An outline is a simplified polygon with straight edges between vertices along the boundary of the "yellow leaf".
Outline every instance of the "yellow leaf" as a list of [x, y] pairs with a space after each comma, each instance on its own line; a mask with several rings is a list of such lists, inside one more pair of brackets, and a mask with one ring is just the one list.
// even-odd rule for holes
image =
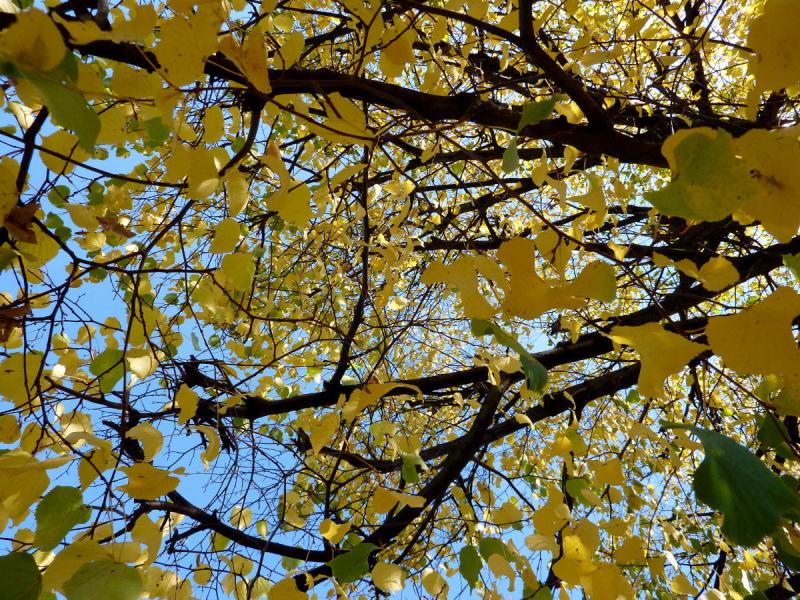
[[496, 552], [495, 554], [490, 555], [487, 561], [489, 567], [492, 573], [498, 578], [505, 576], [512, 582], [515, 578], [515, 572], [506, 558]]
[[604, 463], [593, 463], [592, 468], [594, 475], [594, 481], [600, 484], [605, 485], [617, 486], [622, 485], [625, 481], [621, 463], [619, 459], [612, 459]]
[[663, 386], [667, 377], [678, 372], [693, 358], [708, 348], [704, 345], [688, 340], [680, 335], [666, 330], [656, 322], [634, 327], [625, 326], [612, 328], [611, 337], [615, 342], [630, 346], [639, 353], [641, 360], [641, 371], [638, 384], [640, 393], [646, 397], [663, 398], [664, 391]]
[[579, 585], [582, 576], [593, 571], [595, 567], [592, 561], [592, 553], [585, 545], [579, 536], [575, 535], [564, 535], [562, 542], [563, 553], [561, 558], [553, 564], [552, 569], [554, 574], [571, 585]]
[[757, 80], [757, 85], [760, 90], [776, 90], [792, 86], [800, 80], [800, 49], [796, 43], [797, 33], [800, 28], [800, 5], [793, 0], [769, 0], [765, 3], [763, 14], [752, 21], [747, 40], [747, 46], [756, 52], [750, 63], [750, 70]]
[[429, 594], [435, 598], [443, 598], [447, 597], [448, 588], [448, 584], [442, 575], [438, 572], [430, 568], [426, 568], [423, 572], [421, 580], [424, 588]]
[[225, 282], [237, 291], [245, 291], [249, 289], [252, 283], [255, 272], [255, 263], [253, 255], [249, 253], [237, 252], [239, 253], [228, 254], [223, 257], [221, 261], [220, 270], [225, 279]]
[[19, 164], [13, 159], [7, 156], [0, 158], [0, 222], [3, 222], [11, 210], [17, 205], [18, 195], [16, 188], [16, 180], [19, 169]]
[[390, 594], [397, 593], [403, 589], [405, 582], [405, 572], [397, 565], [392, 563], [380, 562], [372, 570], [371, 574], [373, 582], [378, 589]]
[[61, 173], [68, 174], [73, 170], [74, 166], [73, 162], [64, 159], [59, 156], [72, 159], [72, 161], [81, 162], [85, 161], [89, 156], [83, 148], [79, 146], [77, 137], [65, 130], [58, 130], [42, 139], [42, 146], [53, 153], [43, 151], [39, 156], [47, 168], [56, 173]]
[[700, 269], [698, 274], [698, 278], [706, 289], [710, 291], [720, 291], [733, 284], [739, 280], [740, 274], [730, 261], [720, 255], [711, 259], [704, 264]]
[[[202, 5], [198, 12], [190, 17], [179, 15], [160, 22], [160, 41], [154, 51], [166, 80], [174, 86], [185, 85], [200, 78], [203, 71], [205, 59], [217, 50], [217, 30], [222, 20], [210, 4]], [[230, 35], [223, 39], [230, 39]]]
[[287, 34], [282, 45], [276, 50], [276, 57], [280, 68], [287, 69], [295, 65], [299, 59], [304, 48], [305, 42], [304, 36], [299, 31], [294, 31]]
[[178, 423], [182, 425], [186, 423], [195, 416], [199, 401], [199, 396], [186, 384], [182, 383], [177, 392], [175, 397], [175, 401], [179, 410]]
[[232, 169], [226, 173], [225, 178], [226, 184], [227, 198], [229, 214], [233, 217], [241, 213], [247, 205], [249, 200], [249, 185], [245, 176], [236, 169]]
[[340, 416], [337, 411], [325, 415], [311, 425], [309, 437], [314, 454], [318, 454], [321, 449], [331, 440], [339, 428], [340, 422]]
[[377, 487], [370, 500], [370, 511], [380, 514], [387, 513], [399, 504], [401, 508], [406, 505], [416, 508], [424, 506], [425, 502], [425, 498], [421, 496], [412, 495], [387, 489], [383, 487]]
[[66, 48], [61, 34], [52, 20], [43, 12], [37, 9], [33, 9], [17, 14], [16, 19], [0, 36], [0, 55], [3, 61], [11, 61], [17, 68], [33, 71], [49, 71], [57, 67], [62, 61], [66, 52]]
[[221, 445], [219, 434], [215, 428], [207, 425], [197, 425], [192, 428], [201, 432], [206, 436], [207, 447], [200, 455], [201, 460], [203, 463], [206, 470], [208, 469], [210, 462], [216, 459], [220, 453]]
[[108, 555], [101, 545], [88, 537], [74, 542], [59, 552], [45, 570], [42, 579], [43, 589], [48, 590], [61, 590], [63, 586], [82, 565], [91, 561], [106, 559]]
[[792, 373], [800, 370], [800, 352], [793, 336], [792, 323], [794, 319], [800, 312], [800, 296], [791, 288], [781, 287], [767, 298], [732, 316], [710, 318], [706, 331], [709, 343], [714, 352], [724, 360], [726, 366], [733, 369], [742, 375], [759, 374], [763, 375]]
[[[210, 106], [205, 109], [203, 116], [203, 124], [204, 134], [203, 138], [206, 143], [211, 143], [220, 140], [225, 133], [225, 125], [223, 113], [219, 106]], [[231, 171], [239, 173], [235, 168]]]
[[301, 228], [307, 226], [309, 221], [312, 216], [311, 203], [311, 193], [307, 185], [297, 180], [291, 180], [281, 186], [281, 188], [268, 198], [268, 208], [277, 212], [283, 220], [294, 224]]
[[17, 418], [13, 415], [0, 415], [0, 443], [6, 444], [10, 444], [16, 441], [20, 435], [20, 427]]
[[[585, 590], [589, 593], [589, 597], [593, 600], [633, 600], [636, 596], [633, 588], [616, 566], [608, 564], [601, 564], [598, 569], [581, 579]], [[587, 576], [589, 585], [587, 587]]]
[[616, 277], [614, 268], [609, 264], [601, 262], [592, 262], [586, 266], [582, 272], [564, 289], [572, 296], [596, 299], [605, 302], [612, 302], [616, 296]]
[[212, 575], [212, 571], [210, 565], [203, 563], [204, 564], [199, 564], [194, 568], [192, 577], [195, 582], [199, 585], [203, 586], [209, 583]]
[[139, 350], [131, 350], [126, 353], [126, 359], [130, 371], [140, 379], [144, 379], [154, 373], [158, 367], [159, 361], [151, 352], [149, 349], [143, 349]]
[[309, 129], [314, 133], [332, 142], [349, 144], [371, 142], [375, 137], [367, 128], [365, 112], [349, 100], [337, 93], [328, 94], [325, 109], [327, 117], [321, 124], [308, 123]]
[[231, 509], [230, 521], [233, 526], [239, 529], [243, 529], [248, 528], [252, 520], [252, 510], [238, 505]]
[[265, 94], [270, 94], [271, 88], [268, 77], [267, 62], [267, 52], [264, 46], [264, 39], [258, 29], [253, 29], [247, 36], [242, 45], [238, 45], [232, 36], [225, 36], [218, 48], [238, 67], [255, 89]]
[[538, 534], [545, 536], [554, 536], [569, 520], [569, 509], [556, 494], [551, 494], [546, 503], [534, 512], [533, 519], [534, 525]]
[[319, 529], [321, 535], [333, 544], [338, 544], [351, 529], [352, 524], [348, 522], [342, 524], [338, 524], [329, 519], [324, 519], [321, 523]]
[[638, 536], [633, 536], [626, 539], [621, 546], [618, 547], [614, 553], [614, 557], [617, 562], [624, 564], [629, 564], [642, 563], [646, 558], [646, 551], [644, 542], [642, 538]]
[[171, 475], [169, 471], [159, 469], [147, 463], [138, 463], [134, 465], [120, 468], [128, 477], [128, 484], [118, 487], [134, 498], [138, 499], [153, 500], [176, 489], [180, 479]]
[[15, 449], [0, 455], [0, 480], [3, 484], [0, 488], [0, 511], [4, 518], [11, 518], [16, 526], [27, 516], [30, 506], [39, 499], [49, 485], [49, 478], [45, 470], [59, 467], [69, 462], [71, 457], [63, 457], [40, 461], [26, 451]]
[[517, 506], [509, 501], [507, 501], [498, 509], [496, 509], [491, 512], [492, 521], [498, 526], [507, 527], [522, 521], [522, 512]]
[[163, 443], [163, 437], [160, 431], [148, 423], [142, 422], [127, 431], [127, 437], [141, 441], [143, 448], [145, 461], [151, 461], [160, 450]]
[[670, 587], [673, 592], [678, 595], [695, 596], [698, 594], [698, 590], [693, 586], [687, 576], [681, 573], [671, 580], [669, 582]]
[[494, 315], [495, 310], [484, 298], [479, 288], [474, 257], [462, 255], [451, 264], [446, 266], [438, 261], [432, 261], [422, 275], [421, 282], [426, 285], [431, 285], [435, 283], [444, 283], [456, 287], [462, 302], [464, 316], [468, 318], [487, 319]]
[[304, 592], [300, 591], [292, 578], [282, 580], [277, 583], [269, 590], [268, 597], [269, 600], [308, 600], [308, 595]]
[[233, 251], [236, 247], [239, 241], [241, 230], [240, 224], [233, 218], [227, 218], [222, 221], [216, 226], [213, 239], [209, 249], [213, 253], [225, 254]]
[[145, 564], [151, 564], [157, 557], [161, 544], [163, 534], [159, 526], [151, 520], [148, 515], [144, 514], [139, 516], [131, 532], [133, 539], [141, 544], [145, 545], [147, 549], [147, 560]]

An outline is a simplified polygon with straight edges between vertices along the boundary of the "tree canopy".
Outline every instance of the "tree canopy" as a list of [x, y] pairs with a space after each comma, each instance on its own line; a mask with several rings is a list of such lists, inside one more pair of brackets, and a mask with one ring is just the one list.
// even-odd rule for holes
[[800, 351], [797, 341], [800, 264], [800, 3], [795, 0], [260, 0], [47, 0], [0, 0], [0, 549], [0, 597], [18, 600], [371, 597], [482, 598], [790, 598], [800, 589]]

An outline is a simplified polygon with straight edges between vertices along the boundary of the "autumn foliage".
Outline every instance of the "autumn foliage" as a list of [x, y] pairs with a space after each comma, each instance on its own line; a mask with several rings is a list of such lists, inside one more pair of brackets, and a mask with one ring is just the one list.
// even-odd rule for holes
[[795, 0], [427, 0], [112, 0], [0, 0], [0, 598], [19, 600], [371, 597], [438, 598], [790, 598], [800, 587], [800, 351], [797, 340], [800, 264], [800, 3]]

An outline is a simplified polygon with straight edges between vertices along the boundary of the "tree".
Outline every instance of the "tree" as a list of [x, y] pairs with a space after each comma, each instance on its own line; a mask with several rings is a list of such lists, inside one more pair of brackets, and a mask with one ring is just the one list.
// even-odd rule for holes
[[800, 131], [798, 123], [800, 3], [789, 0], [424, 1], [170, 0], [166, 3], [3, 0], [0, 16], [0, 68], [4, 89], [0, 169], [0, 474], [0, 596], [7, 598], [300, 598], [338, 595], [522, 598], [792, 597], [800, 587], [800, 354], [794, 329], [800, 312]]

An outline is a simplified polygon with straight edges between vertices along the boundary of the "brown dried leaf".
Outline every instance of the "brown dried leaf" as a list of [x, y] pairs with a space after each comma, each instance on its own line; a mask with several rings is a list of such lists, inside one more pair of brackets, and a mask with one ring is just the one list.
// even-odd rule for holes
[[5, 343], [9, 338], [16, 327], [21, 327], [25, 316], [31, 311], [31, 307], [28, 303], [24, 305], [15, 307], [0, 307], [0, 343]]
[[35, 214], [39, 207], [39, 203], [29, 203], [28, 205], [13, 207], [4, 220], [4, 225], [11, 235], [20, 242], [36, 244], [36, 233], [32, 226], [32, 221]]

